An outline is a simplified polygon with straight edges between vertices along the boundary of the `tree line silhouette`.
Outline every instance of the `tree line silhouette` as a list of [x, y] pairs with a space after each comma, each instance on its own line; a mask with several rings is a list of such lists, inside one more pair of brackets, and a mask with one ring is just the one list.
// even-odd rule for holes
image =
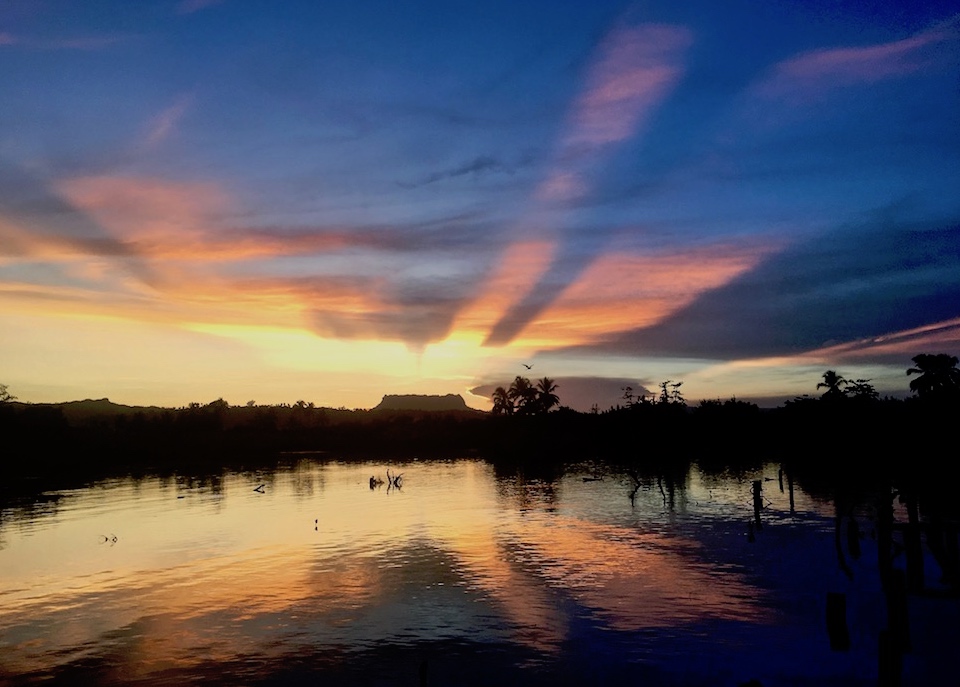
[[518, 375], [507, 390], [502, 386], [497, 387], [492, 395], [493, 406], [491, 412], [495, 415], [536, 415], [546, 413], [559, 404], [560, 400], [556, 392], [558, 385], [552, 380], [545, 376], [534, 385], [526, 378]]
[[[659, 384], [659, 393], [647, 396], [625, 387], [622, 402], [606, 410], [583, 413], [561, 406], [558, 383], [546, 376], [534, 383], [518, 375], [508, 388], [498, 387], [493, 394], [494, 411], [353, 410], [315, 407], [312, 403], [232, 406], [222, 399], [175, 409], [119, 406], [104, 400], [57, 404], [19, 403], [5, 385], [0, 385], [0, 434], [4, 439], [7, 471], [17, 476], [66, 471], [86, 472], [97, 466], [155, 465], [171, 461], [207, 461], [213, 464], [245, 463], [294, 452], [315, 452], [337, 457], [380, 455], [475, 455], [501, 460], [559, 464], [570, 459], [593, 459], [661, 466], [683, 463], [692, 456], [704, 463], [728, 464], [783, 458], [809, 466], [864, 465], [899, 447], [916, 463], [938, 459], [954, 444], [950, 429], [960, 408], [960, 372], [957, 357], [945, 354], [915, 355], [909, 369], [911, 398], [881, 398], [869, 379], [846, 380], [837, 370], [826, 370], [816, 388], [819, 396], [801, 396], [770, 410], [740, 399], [707, 399], [689, 407], [681, 392], [682, 381], [665, 380]], [[917, 447], [917, 434], [945, 438], [947, 448]], [[829, 441], [836, 442], [837, 450], [824, 450]]]

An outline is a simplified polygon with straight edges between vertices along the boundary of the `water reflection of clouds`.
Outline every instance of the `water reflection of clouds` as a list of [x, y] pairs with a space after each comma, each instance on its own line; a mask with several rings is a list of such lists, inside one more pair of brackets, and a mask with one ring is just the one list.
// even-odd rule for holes
[[[0, 673], [18, 675], [93, 656], [125, 664], [132, 676], [254, 656], [282, 656], [298, 647], [376, 648], [378, 643], [462, 639], [473, 642], [508, 642], [556, 656], [573, 635], [576, 616], [590, 617], [619, 632], [672, 627], [714, 619], [763, 623], [762, 597], [738, 575], [704, 561], [703, 546], [690, 537], [645, 530], [627, 522], [600, 522], [616, 511], [615, 499], [628, 520], [632, 517], [627, 498], [612, 481], [594, 489], [593, 503], [604, 517], [591, 516], [586, 501], [577, 501], [577, 484], [545, 480], [495, 479], [492, 468], [478, 461], [400, 465], [407, 485], [403, 491], [369, 490], [366, 482], [377, 466], [349, 464], [302, 465], [294, 472], [278, 474], [264, 494], [251, 492], [250, 475], [229, 475], [203, 498], [177, 499], [179, 485], [146, 480], [137, 487], [122, 483], [75, 494], [71, 507], [33, 531], [31, 539], [13, 530], [9, 550], [0, 551], [0, 646]], [[117, 545], [105, 549], [95, 542], [100, 529], [116, 526], [121, 530]], [[56, 556], [74, 556], [66, 566]]]
[[621, 527], [587, 522], [579, 519], [558, 517], [547, 521], [525, 522], [523, 528], [514, 534], [522, 541], [539, 573], [552, 585], [571, 592], [578, 602], [602, 615], [605, 621], [616, 629], [631, 630], [658, 627], [674, 627], [680, 623], [697, 622], [710, 618], [757, 622], [763, 617], [759, 606], [754, 600], [758, 593], [739, 576], [728, 571], [715, 570], [705, 563], [698, 563], [694, 555], [700, 547], [691, 541], [657, 534], [644, 534]]

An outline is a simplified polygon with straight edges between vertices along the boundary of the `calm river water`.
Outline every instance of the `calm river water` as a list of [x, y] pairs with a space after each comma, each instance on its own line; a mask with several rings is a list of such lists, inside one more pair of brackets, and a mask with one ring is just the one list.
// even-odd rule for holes
[[[501, 473], [482, 460], [344, 463], [304, 459], [268, 472], [225, 472], [215, 477], [122, 478], [47, 494], [31, 503], [3, 508], [0, 524], [0, 683], [169, 684], [196, 682], [230, 684], [491, 685], [743, 685], [877, 685], [878, 637], [888, 618], [878, 573], [875, 520], [869, 511], [844, 513], [842, 538], [835, 537], [835, 505], [780, 487], [776, 465], [740, 477], [703, 475], [695, 468], [674, 483], [645, 479], [631, 500], [632, 478], [577, 469], [549, 478], [513, 471]], [[909, 685], [959, 684], [950, 672], [960, 640], [960, 616], [955, 598], [909, 597], [911, 652], [903, 657], [903, 683]], [[828, 592], [845, 594], [849, 650], [831, 651], [825, 611]], [[386, 470], [403, 474], [401, 489], [370, 485], [371, 475], [386, 479]], [[761, 529], [754, 528], [754, 479], [763, 480]], [[859, 523], [859, 546], [848, 539], [850, 517]]]

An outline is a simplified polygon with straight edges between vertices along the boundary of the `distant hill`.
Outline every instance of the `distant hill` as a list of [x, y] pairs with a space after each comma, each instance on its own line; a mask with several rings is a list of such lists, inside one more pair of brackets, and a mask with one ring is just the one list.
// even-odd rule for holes
[[472, 411], [459, 394], [433, 395], [411, 395], [385, 395], [380, 403], [372, 410], [404, 410], [427, 411]]
[[15, 407], [26, 408], [51, 408], [61, 410], [64, 417], [70, 425], [75, 426], [85, 425], [89, 423], [105, 420], [111, 421], [118, 416], [124, 415], [129, 416], [140, 413], [145, 415], [158, 414], [168, 409], [154, 406], [131, 406], [114, 403], [107, 398], [101, 399], [89, 399], [56, 403], [48, 403], [30, 404], [15, 402]]

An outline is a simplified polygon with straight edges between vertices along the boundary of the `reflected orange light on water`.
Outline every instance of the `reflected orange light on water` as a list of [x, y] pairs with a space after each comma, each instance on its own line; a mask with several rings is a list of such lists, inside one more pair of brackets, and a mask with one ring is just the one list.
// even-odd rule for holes
[[[371, 644], [414, 632], [504, 639], [546, 655], [557, 654], [571, 634], [572, 613], [586, 614], [619, 631], [678, 627], [712, 618], [749, 623], [765, 622], [759, 594], [737, 575], [712, 569], [693, 540], [601, 522], [557, 508], [570, 484], [551, 486], [539, 496], [521, 484], [516, 506], [503, 499], [515, 488], [497, 480], [488, 465], [475, 461], [394, 464], [392, 471], [405, 473], [404, 490], [369, 489], [370, 475], [384, 476], [384, 466], [369, 464], [306, 464], [270, 475], [227, 475], [213, 485], [119, 481], [65, 494], [54, 516], [15, 525], [5, 518], [0, 563], [0, 643], [7, 648], [0, 660], [0, 673], [43, 672], [89, 655], [108, 655], [124, 674], [146, 679], [162, 670], [233, 661], [242, 656], [281, 656], [300, 643]], [[411, 599], [427, 589], [442, 590], [449, 628], [436, 631]], [[264, 483], [264, 494], [252, 490], [256, 483]], [[477, 617], [478, 603], [488, 611]]]

